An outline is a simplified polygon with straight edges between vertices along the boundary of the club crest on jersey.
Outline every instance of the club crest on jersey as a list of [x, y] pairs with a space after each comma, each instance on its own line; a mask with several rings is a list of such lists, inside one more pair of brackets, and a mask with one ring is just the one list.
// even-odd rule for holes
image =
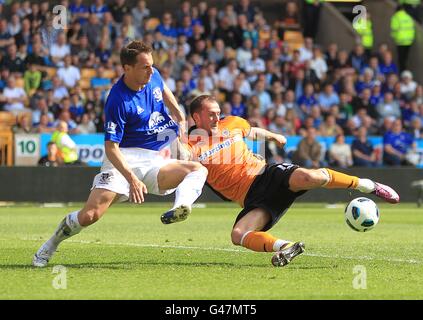
[[160, 88], [159, 87], [155, 87], [153, 90], [153, 94], [156, 101], [157, 102], [158, 102], [162, 101], [163, 97], [162, 96], [162, 92]]
[[148, 124], [150, 129], [154, 127], [159, 125], [161, 122], [165, 121], [165, 119], [163, 115], [159, 112], [153, 112], [150, 116]]
[[142, 113], [144, 110], [141, 106], [138, 105], [137, 108], [137, 113], [138, 115]]
[[222, 136], [225, 137], [229, 137], [230, 133], [228, 129], [225, 128], [222, 132]]

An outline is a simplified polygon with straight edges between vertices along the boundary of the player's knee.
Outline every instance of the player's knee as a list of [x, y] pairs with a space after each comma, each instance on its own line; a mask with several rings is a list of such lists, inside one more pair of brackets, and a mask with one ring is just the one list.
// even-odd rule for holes
[[87, 226], [92, 224], [96, 222], [102, 217], [103, 213], [99, 209], [95, 208], [94, 209], [90, 209], [84, 212], [80, 213], [79, 217], [80, 221], [80, 224], [83, 226]]
[[296, 190], [309, 189], [313, 188], [318, 187], [327, 183], [327, 177], [320, 169], [316, 170], [312, 169], [298, 168], [300, 169], [295, 170], [291, 180], [290, 185]]
[[231, 237], [232, 243], [235, 245], [241, 245], [241, 240], [243, 236], [244, 232], [244, 231], [239, 228], [235, 228], [232, 230]]
[[327, 182], [327, 176], [325, 176], [323, 172], [319, 169], [315, 170], [307, 170], [303, 172], [303, 178], [305, 182], [308, 186], [315, 187], [321, 186], [322, 185]]
[[327, 170], [323, 168], [321, 168], [313, 171], [315, 171], [314, 175], [315, 173], [316, 177], [316, 180], [320, 187], [321, 186], [326, 184], [330, 181], [330, 177], [329, 174]]

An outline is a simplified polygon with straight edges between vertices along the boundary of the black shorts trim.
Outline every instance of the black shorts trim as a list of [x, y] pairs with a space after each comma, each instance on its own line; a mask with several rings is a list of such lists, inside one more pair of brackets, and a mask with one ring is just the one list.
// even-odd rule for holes
[[263, 227], [261, 231], [266, 231], [273, 227], [286, 212], [295, 200], [300, 196], [304, 194], [307, 190], [296, 192], [289, 190], [289, 181], [291, 174], [300, 167], [297, 165], [285, 163], [278, 163], [280, 164], [266, 165], [262, 174], [256, 177], [249, 189], [244, 201], [244, 207], [238, 215], [234, 225], [244, 216], [251, 211], [257, 208], [261, 208], [267, 211], [271, 216], [271, 221]]

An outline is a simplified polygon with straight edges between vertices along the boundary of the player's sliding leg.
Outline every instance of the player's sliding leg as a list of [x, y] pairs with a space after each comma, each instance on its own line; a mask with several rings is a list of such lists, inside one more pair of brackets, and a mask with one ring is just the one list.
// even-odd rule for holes
[[264, 229], [272, 219], [269, 213], [259, 207], [250, 211], [237, 222], [233, 228], [231, 235], [233, 244], [242, 246], [248, 249], [259, 252], [275, 252], [275, 254], [272, 258], [272, 264], [275, 266], [283, 266], [289, 263], [294, 258], [303, 252], [305, 247], [302, 242], [294, 242], [287, 240], [279, 239], [266, 232], [256, 231]]
[[207, 177], [207, 169], [199, 163], [186, 161], [178, 161], [169, 164], [161, 168], [158, 174], [158, 183], [160, 190], [176, 189], [175, 194], [175, 200], [173, 208], [162, 215], [161, 218], [162, 223], [168, 224], [185, 220], [191, 211], [191, 206], [201, 194], [205, 182]]
[[86, 204], [82, 210], [73, 212], [69, 214], [62, 220], [54, 233], [39, 249], [33, 257], [33, 266], [38, 267], [45, 267], [52, 256], [56, 251], [59, 244], [63, 241], [79, 233], [84, 228], [94, 223], [100, 219], [108, 208], [112, 203], [116, 195], [114, 192], [104, 189], [93, 189]]
[[371, 180], [345, 174], [328, 168], [312, 169], [299, 168], [293, 172], [289, 180], [290, 190], [294, 191], [294, 192], [302, 190], [308, 190], [320, 187], [331, 189], [355, 189], [365, 193], [372, 193], [390, 203], [399, 203], [399, 197], [398, 193], [388, 186], [382, 184]]

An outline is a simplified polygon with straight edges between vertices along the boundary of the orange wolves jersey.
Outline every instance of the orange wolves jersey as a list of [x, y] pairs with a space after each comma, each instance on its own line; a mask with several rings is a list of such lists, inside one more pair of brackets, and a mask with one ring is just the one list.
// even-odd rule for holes
[[244, 199], [252, 183], [258, 174], [260, 174], [265, 165], [265, 161], [258, 158], [249, 150], [243, 139], [248, 136], [251, 128], [248, 122], [240, 117], [229, 116], [219, 121], [218, 126], [218, 134], [209, 137], [202, 129], [194, 129], [189, 136], [189, 148], [191, 152], [193, 160], [198, 161], [208, 169], [208, 174], [207, 181], [211, 187], [227, 198], [238, 203], [243, 207], [244, 205]]

